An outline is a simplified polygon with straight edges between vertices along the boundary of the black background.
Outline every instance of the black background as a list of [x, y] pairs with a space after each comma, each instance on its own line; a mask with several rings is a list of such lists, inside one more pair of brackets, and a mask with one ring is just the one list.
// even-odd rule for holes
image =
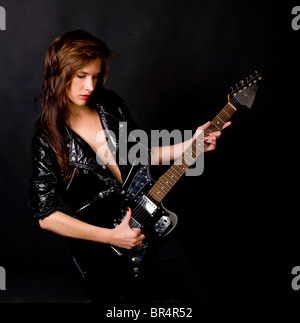
[[[34, 122], [39, 110], [39, 97], [42, 83], [44, 55], [51, 41], [58, 35], [69, 30], [84, 29], [104, 40], [112, 50], [121, 55], [110, 62], [110, 77], [105, 87], [113, 90], [125, 99], [139, 127], [147, 132], [151, 129], [192, 129], [212, 119], [226, 103], [230, 87], [256, 70], [263, 73], [267, 83], [258, 93], [252, 109], [241, 109], [232, 119], [233, 125], [224, 131], [215, 151], [205, 155], [205, 172], [199, 177], [184, 177], [166, 198], [164, 205], [179, 215], [178, 234], [196, 263], [212, 303], [227, 303], [262, 304], [271, 301], [298, 301], [300, 292], [292, 291], [291, 284], [293, 267], [299, 264], [297, 219], [298, 215], [298, 146], [299, 70], [298, 53], [300, 32], [291, 29], [292, 9], [298, 3], [283, 1], [257, 1], [141, 0], [31, 1], [1, 0], [0, 5], [6, 9], [6, 31], [0, 31], [0, 176], [1, 180], [0, 245], [0, 265], [5, 267], [7, 275], [7, 291], [0, 291], [0, 302], [88, 302], [81, 279], [74, 267], [64, 239], [47, 232], [41, 232], [30, 219], [27, 204], [27, 185], [31, 172], [30, 145]], [[157, 178], [166, 168], [158, 166], [152, 173]]]

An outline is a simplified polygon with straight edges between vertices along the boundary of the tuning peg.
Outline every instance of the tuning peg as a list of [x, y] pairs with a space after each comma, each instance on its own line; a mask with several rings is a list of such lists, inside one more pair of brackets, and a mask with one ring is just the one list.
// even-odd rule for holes
[[244, 83], [243, 79], [242, 81], [241, 79], [239, 82], [241, 85], [241, 87]]
[[255, 71], [256, 75], [258, 75], [260, 73], [257, 71]]
[[250, 75], [250, 79], [253, 79], [253, 75], [251, 73]]

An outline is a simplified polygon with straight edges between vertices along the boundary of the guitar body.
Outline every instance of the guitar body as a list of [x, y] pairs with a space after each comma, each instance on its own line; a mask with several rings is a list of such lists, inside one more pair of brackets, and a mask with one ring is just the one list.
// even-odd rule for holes
[[[178, 220], [177, 215], [165, 208], [162, 203], [157, 201], [148, 194], [150, 188], [156, 183], [151, 177], [148, 165], [133, 165], [126, 180], [122, 186], [120, 193], [116, 193], [93, 202], [79, 209], [73, 216], [87, 223], [106, 228], [113, 228], [120, 224], [126, 214], [127, 207], [130, 207], [132, 214], [129, 224], [131, 228], [140, 228], [145, 236], [145, 238], [142, 245], [135, 247], [130, 251], [113, 246], [109, 246], [111, 252], [120, 257], [127, 257], [130, 265], [130, 270], [134, 276], [138, 276], [143, 258], [148, 247], [155, 240], [166, 236], [176, 227]], [[88, 256], [87, 253], [93, 253], [89, 256], [101, 257], [101, 249], [107, 248], [107, 245], [103, 245], [99, 243], [76, 240], [76, 251], [74, 255], [80, 267], [84, 267], [84, 258]]]

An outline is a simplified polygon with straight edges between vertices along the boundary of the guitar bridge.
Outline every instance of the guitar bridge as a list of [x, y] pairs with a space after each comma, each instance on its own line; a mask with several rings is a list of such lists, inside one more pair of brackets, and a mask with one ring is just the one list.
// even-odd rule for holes
[[171, 221], [169, 217], [167, 216], [162, 216], [157, 222], [154, 226], [156, 232], [160, 234], [164, 232], [169, 226], [171, 223]]

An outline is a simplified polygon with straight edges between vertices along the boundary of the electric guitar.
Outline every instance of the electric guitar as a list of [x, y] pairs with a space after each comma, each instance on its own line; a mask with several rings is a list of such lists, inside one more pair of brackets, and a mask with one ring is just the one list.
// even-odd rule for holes
[[[97, 200], [85, 206], [77, 211], [73, 216], [83, 221], [103, 227], [111, 228], [115, 227], [121, 223], [126, 214], [127, 207], [131, 207], [132, 215], [129, 222], [130, 228], [140, 228], [146, 237], [142, 244], [130, 250], [126, 250], [113, 246], [108, 246], [116, 256], [123, 257], [128, 257], [129, 265], [132, 274], [136, 277], [140, 275], [142, 261], [147, 250], [154, 240], [167, 236], [177, 226], [178, 218], [176, 214], [166, 209], [162, 203], [163, 199], [191, 165], [193, 165], [199, 154], [203, 153], [206, 143], [202, 139], [205, 134], [221, 130], [223, 126], [240, 106], [251, 107], [253, 103], [258, 89], [262, 82], [262, 74], [255, 71], [255, 76], [251, 75], [244, 81], [240, 81], [240, 84], [235, 86], [228, 95], [228, 102], [212, 121], [210, 126], [196, 137], [190, 145], [165, 173], [155, 182], [151, 177], [148, 165], [133, 164], [118, 196], [108, 197], [107, 200], [110, 205], [118, 208], [114, 218], [111, 213], [106, 218], [102, 211], [104, 199]], [[101, 257], [101, 254], [94, 254], [95, 257]]]

